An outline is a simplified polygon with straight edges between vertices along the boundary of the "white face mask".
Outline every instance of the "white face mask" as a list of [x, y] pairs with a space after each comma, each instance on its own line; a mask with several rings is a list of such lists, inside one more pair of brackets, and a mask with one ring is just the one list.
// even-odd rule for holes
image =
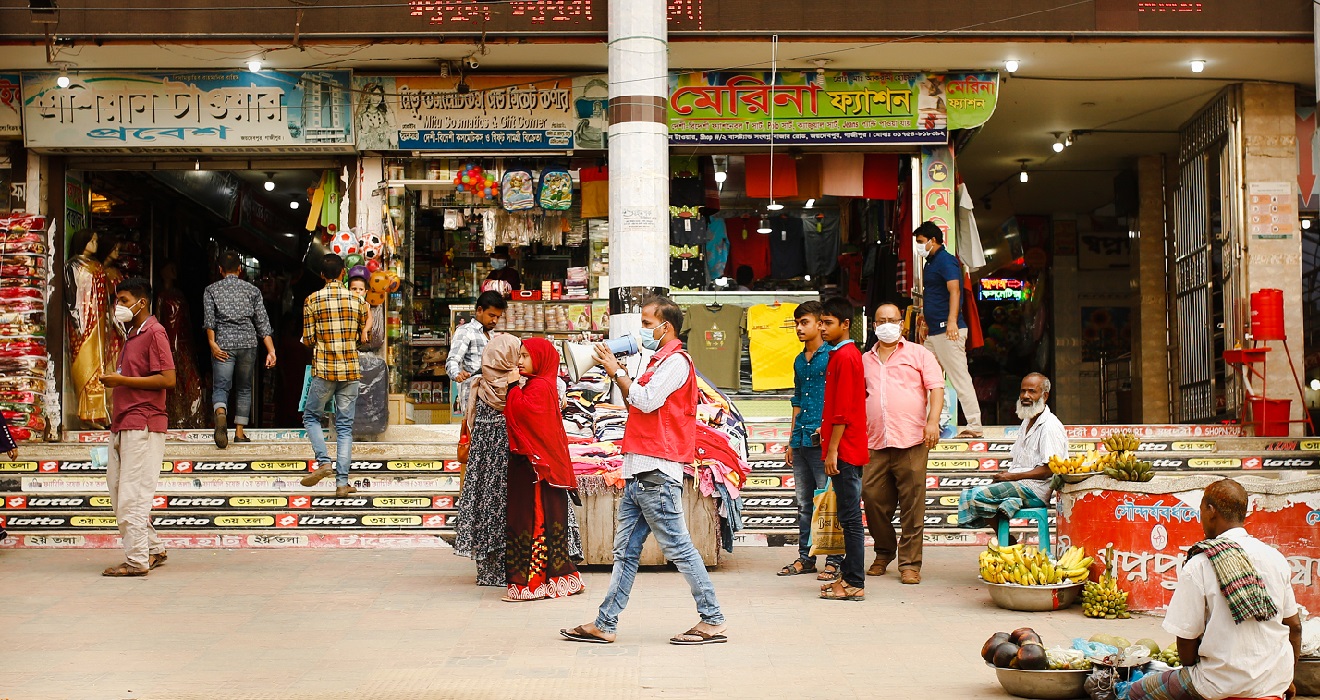
[[902, 326], [898, 323], [882, 323], [875, 326], [876, 337], [881, 343], [890, 344], [896, 343], [902, 336]]
[[126, 325], [132, 322], [135, 316], [135, 312], [133, 311], [131, 306], [127, 306], [116, 304], [113, 314], [116, 325], [121, 332], [125, 332]]
[[924, 259], [928, 257], [929, 251], [924, 244], [916, 244], [915, 249], [915, 253], [919, 258]]
[[638, 329], [637, 334], [642, 347], [651, 351], [657, 351], [660, 347], [660, 340], [662, 336], [659, 331], [668, 323], [666, 322], [654, 328], [642, 328]]
[[507, 260], [503, 259], [491, 259], [491, 266], [493, 270], [500, 270], [504, 269], [507, 265]]

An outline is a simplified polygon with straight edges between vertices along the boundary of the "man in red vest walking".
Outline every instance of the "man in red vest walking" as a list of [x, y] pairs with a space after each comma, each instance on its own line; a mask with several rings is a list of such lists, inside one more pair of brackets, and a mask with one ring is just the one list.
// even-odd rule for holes
[[667, 297], [653, 297], [642, 302], [640, 340], [642, 347], [655, 352], [641, 375], [634, 381], [606, 346], [597, 346], [596, 358], [612, 378], [627, 403], [629, 413], [622, 445], [624, 477], [627, 481], [618, 511], [611, 584], [594, 623], [560, 631], [571, 642], [608, 643], [615, 641], [618, 617], [627, 605], [638, 567], [641, 552], [648, 535], [654, 533], [665, 557], [686, 577], [702, 620], [686, 632], [669, 639], [673, 645], [696, 645], [726, 642], [725, 621], [708, 574], [686, 526], [682, 508], [684, 468], [695, 460], [697, 383], [694, 366], [677, 335], [683, 324], [683, 310]]

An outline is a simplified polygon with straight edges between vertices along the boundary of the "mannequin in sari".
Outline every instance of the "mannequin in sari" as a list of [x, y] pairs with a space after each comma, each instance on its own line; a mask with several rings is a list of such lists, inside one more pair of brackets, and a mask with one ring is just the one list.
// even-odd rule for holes
[[175, 361], [177, 381], [175, 387], [167, 392], [167, 410], [171, 428], [198, 428], [205, 427], [201, 409], [202, 403], [201, 382], [197, 371], [191, 342], [194, 329], [190, 316], [188, 303], [177, 286], [178, 269], [174, 262], [164, 264], [160, 272], [162, 287], [155, 306], [155, 316], [167, 333]]
[[84, 229], [75, 233], [69, 251], [73, 254], [65, 265], [65, 299], [68, 310], [68, 329], [70, 368], [70, 377], [77, 394], [77, 415], [82, 421], [101, 426], [108, 424], [109, 394], [99, 380], [107, 363], [109, 335], [116, 332], [110, 326], [110, 292], [101, 262], [97, 257], [98, 237], [95, 231]]

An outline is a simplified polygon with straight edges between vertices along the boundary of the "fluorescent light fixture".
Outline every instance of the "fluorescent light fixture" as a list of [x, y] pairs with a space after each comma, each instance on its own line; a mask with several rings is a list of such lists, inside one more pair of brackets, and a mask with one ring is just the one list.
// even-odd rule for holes
[[1016, 72], [1019, 68], [1020, 64], [1019, 60], [1013, 59], [1009, 59], [1004, 62], [1004, 66], [1006, 71], [1011, 74]]
[[263, 67], [263, 62], [258, 59], [252, 59], [247, 62], [247, 67], [250, 72], [256, 73], [261, 71]]
[[1196, 73], [1201, 73], [1205, 70], [1206, 64], [1206, 60], [1197, 59], [1190, 61], [1191, 72]]
[[807, 200], [807, 201], [804, 207], [805, 209], [809, 209], [813, 208], [815, 201], [814, 197]]

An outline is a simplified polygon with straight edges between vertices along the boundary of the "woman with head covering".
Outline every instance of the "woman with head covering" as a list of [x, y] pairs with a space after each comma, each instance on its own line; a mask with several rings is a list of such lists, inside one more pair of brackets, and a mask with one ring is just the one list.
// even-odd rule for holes
[[508, 389], [517, 384], [520, 343], [516, 336], [500, 334], [492, 337], [482, 354], [480, 374], [473, 377], [466, 419], [471, 436], [468, 461], [461, 490], [454, 548], [456, 554], [473, 558], [477, 564], [477, 586], [506, 586], [506, 514], [508, 490], [509, 442], [504, 414]]
[[557, 384], [560, 356], [551, 342], [541, 338], [529, 338], [524, 341], [519, 358], [520, 373], [526, 378], [522, 387], [510, 387], [505, 411], [511, 455], [509, 462], [506, 560], [508, 581], [505, 602], [517, 602], [570, 596], [584, 591], [583, 581], [570, 556], [569, 531], [569, 494], [577, 488], [561, 414]]

